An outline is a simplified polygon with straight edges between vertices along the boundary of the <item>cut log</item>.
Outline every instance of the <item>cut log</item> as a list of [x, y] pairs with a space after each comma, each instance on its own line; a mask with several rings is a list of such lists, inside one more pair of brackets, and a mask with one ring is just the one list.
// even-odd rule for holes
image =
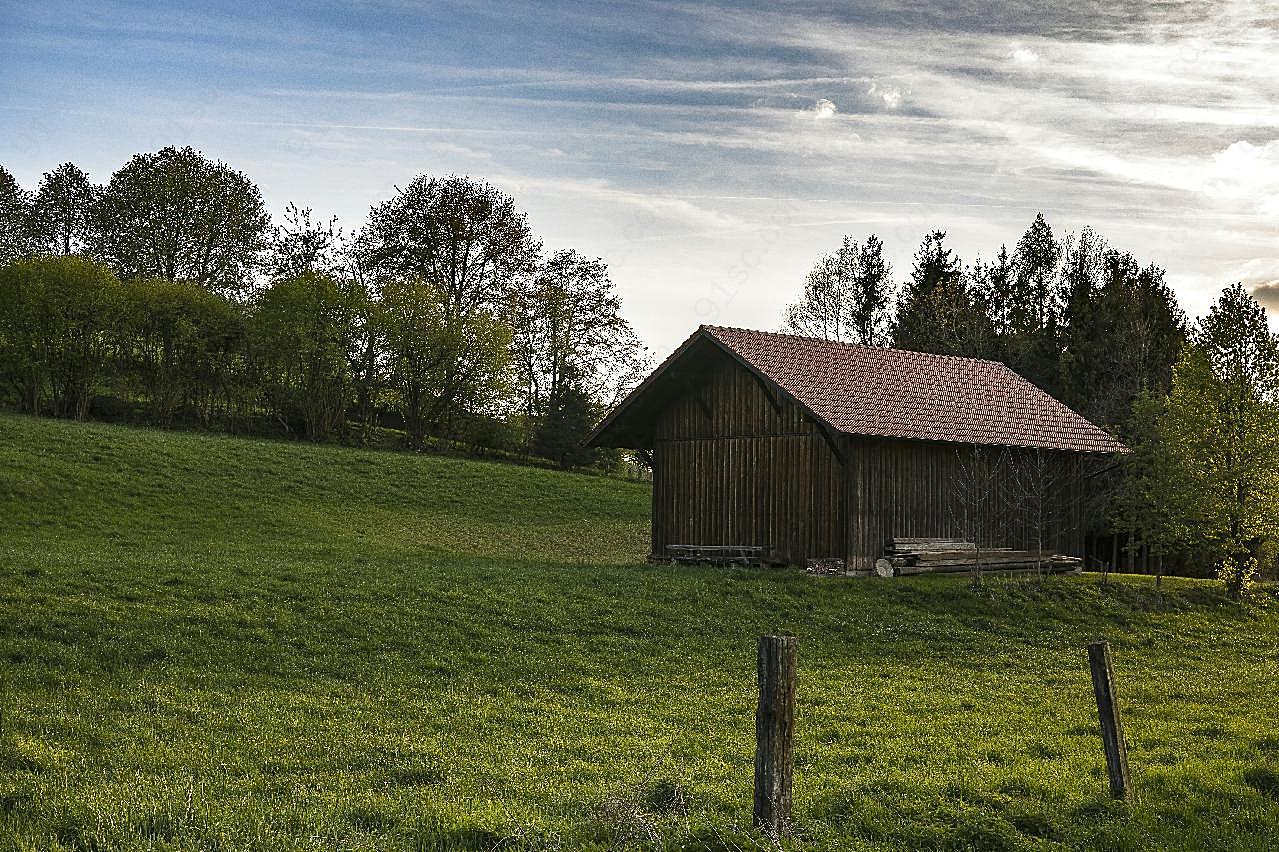
[[883, 577], [891, 577], [895, 576], [895, 566], [891, 560], [884, 558], [879, 558], [875, 564], [875, 571], [878, 576]]

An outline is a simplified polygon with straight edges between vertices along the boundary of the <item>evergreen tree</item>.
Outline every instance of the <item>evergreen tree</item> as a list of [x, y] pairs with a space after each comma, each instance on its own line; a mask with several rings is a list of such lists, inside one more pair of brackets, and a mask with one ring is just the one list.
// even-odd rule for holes
[[1062, 276], [1066, 294], [1060, 373], [1063, 400], [1097, 424], [1121, 429], [1127, 420], [1134, 400], [1144, 389], [1158, 396], [1166, 392], [1171, 381], [1171, 372], [1186, 338], [1186, 320], [1164, 278], [1164, 270], [1152, 265], [1142, 268], [1132, 255], [1114, 250], [1087, 228], [1073, 245], [1067, 247]]
[[23, 189], [9, 171], [0, 165], [0, 265], [7, 263], [30, 254], [34, 248], [34, 242], [32, 238], [32, 201], [30, 193]]
[[584, 445], [584, 440], [599, 418], [589, 395], [571, 375], [560, 386], [549, 402], [546, 413], [542, 419], [535, 436], [534, 449], [538, 455], [556, 462], [560, 467], [565, 469], [593, 464], [595, 457], [594, 451]]
[[1063, 249], [1040, 212], [1018, 242], [1011, 260], [1011, 274], [1004, 279], [1009, 288], [999, 301], [1003, 322], [1000, 332], [1000, 354], [1004, 361], [1015, 371], [1049, 393], [1060, 396], [1059, 377], [1059, 326], [1058, 267]]
[[893, 328], [893, 346], [902, 349], [971, 357], [986, 357], [989, 353], [993, 329], [985, 308], [985, 300], [971, 291], [963, 273], [960, 259], [944, 245], [945, 231], [933, 231], [926, 236], [915, 255], [911, 278], [905, 282]]

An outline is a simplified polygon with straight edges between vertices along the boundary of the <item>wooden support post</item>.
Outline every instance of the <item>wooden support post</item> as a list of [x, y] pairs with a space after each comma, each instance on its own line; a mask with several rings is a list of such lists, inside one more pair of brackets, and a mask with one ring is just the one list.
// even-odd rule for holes
[[758, 648], [758, 669], [757, 744], [755, 765], [753, 817], [755, 825], [773, 837], [781, 837], [789, 832], [792, 797], [793, 741], [796, 687], [796, 662], [797, 638], [789, 636], [761, 636]]
[[1126, 746], [1117, 704], [1114, 673], [1108, 643], [1102, 640], [1090, 644], [1088, 648], [1089, 660], [1094, 690], [1100, 721], [1110, 787], [1112, 797], [1131, 802], [1133, 793], [1128, 765]]

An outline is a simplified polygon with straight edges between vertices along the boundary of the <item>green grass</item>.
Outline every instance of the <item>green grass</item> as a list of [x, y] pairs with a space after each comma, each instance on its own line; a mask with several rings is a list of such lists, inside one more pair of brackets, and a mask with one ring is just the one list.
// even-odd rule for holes
[[[978, 594], [960, 579], [834, 580], [776, 571], [645, 566], [648, 490], [640, 484], [493, 463], [0, 417], [0, 849], [251, 849], [768, 848], [749, 830], [756, 637], [785, 630], [801, 637], [794, 849], [1262, 849], [1279, 844], [1279, 743], [1274, 689], [1279, 676], [1279, 611], [1269, 590], [1243, 606], [1227, 603], [1213, 584], [1174, 580], [1159, 598], [1146, 579], [1054, 578], [1043, 584], [998, 579]], [[1139, 801], [1131, 808], [1108, 801], [1084, 645], [1098, 634], [1112, 640]]]

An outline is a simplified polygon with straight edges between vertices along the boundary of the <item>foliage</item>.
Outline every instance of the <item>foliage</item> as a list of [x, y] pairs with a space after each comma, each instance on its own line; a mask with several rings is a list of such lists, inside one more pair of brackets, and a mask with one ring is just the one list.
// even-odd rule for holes
[[525, 215], [515, 207], [514, 200], [489, 184], [464, 177], [437, 178], [421, 175], [388, 201], [373, 208], [361, 240], [370, 265], [385, 277], [414, 278], [430, 283], [438, 292], [438, 304], [451, 322], [478, 310], [500, 306], [508, 288], [536, 262], [538, 246], [529, 229]]
[[[1264, 585], [1249, 605], [1229, 604], [1214, 585], [1172, 580], [1161, 598], [1133, 579], [1051, 578], [1040, 587], [992, 575], [978, 594], [954, 577], [840, 581], [784, 571], [646, 565], [648, 487], [607, 478], [455, 459], [0, 416], [0, 658], [5, 659], [0, 732], [0, 844], [19, 849], [200, 850], [612, 849], [626, 836], [655, 837], [667, 848], [770, 848], [750, 828], [756, 637], [777, 631], [798, 635], [801, 649], [793, 850], [1263, 849], [1271, 845], [1279, 818], [1272, 689], [1279, 606]], [[1131, 807], [1109, 804], [1084, 646], [1100, 634], [1111, 639], [1138, 802]]]
[[435, 178], [420, 175], [388, 201], [373, 208], [358, 241], [363, 261], [382, 283], [395, 381], [402, 397], [410, 434], [418, 441], [427, 427], [446, 427], [457, 410], [494, 397], [503, 382], [497, 378], [509, 357], [510, 330], [498, 317], [516, 280], [532, 271], [539, 248], [522, 213], [511, 198], [489, 184], [462, 177]]
[[313, 221], [311, 208], [300, 208], [291, 202], [285, 210], [283, 224], [276, 226], [269, 239], [262, 271], [273, 280], [297, 278], [308, 273], [336, 277], [342, 273], [345, 258], [342, 232], [334, 216], [326, 222]]
[[1241, 559], [1235, 559], [1227, 558], [1220, 563], [1217, 572], [1217, 579], [1223, 583], [1229, 596], [1238, 600], [1255, 587], [1259, 573], [1259, 563], [1256, 557], [1248, 556]]
[[86, 249], [89, 233], [90, 213], [97, 191], [84, 172], [73, 163], [67, 162], [43, 176], [32, 203], [33, 230], [43, 250], [55, 254], [81, 253]]
[[945, 231], [934, 231], [927, 235], [915, 255], [911, 279], [904, 284], [893, 329], [893, 345], [898, 348], [949, 355], [980, 357], [987, 352], [993, 332], [988, 314], [964, 277], [960, 260], [944, 243]]
[[[1215, 562], [1229, 558], [1240, 568], [1230, 576], [1243, 576], [1242, 565], [1256, 556], [1260, 543], [1279, 536], [1279, 338], [1270, 332], [1264, 311], [1239, 284], [1226, 289], [1201, 322], [1194, 339], [1173, 371], [1172, 387], [1160, 422], [1157, 453], [1163, 458], [1166, 472], [1158, 481], [1156, 505], [1173, 518], [1179, 540], [1189, 545], [1206, 547]], [[1230, 591], [1237, 595], [1241, 587], [1232, 584]]]
[[181, 413], [189, 409], [207, 426], [212, 418], [213, 400], [232, 378], [229, 373], [237, 356], [242, 356], [244, 339], [243, 317], [237, 307], [226, 299], [190, 283], [148, 278], [125, 281], [117, 334], [121, 367], [126, 386], [143, 398], [148, 423], [171, 426]]
[[1130, 547], [1139, 542], [1153, 548], [1161, 555], [1191, 547], [1185, 532], [1178, 524], [1176, 511], [1168, 491], [1172, 476], [1173, 457], [1161, 437], [1161, 426], [1166, 406], [1165, 398], [1143, 390], [1134, 402], [1126, 436], [1129, 452], [1121, 457], [1122, 475], [1110, 506], [1112, 526], [1116, 533], [1127, 533]]
[[447, 295], [438, 288], [419, 279], [392, 279], [383, 283], [376, 320], [378, 332], [386, 346], [389, 383], [396, 393], [411, 445], [419, 445], [429, 430], [447, 429], [452, 410], [459, 405], [470, 410], [481, 410], [504, 395], [510, 347], [510, 330], [490, 311], [479, 307], [459, 316], [449, 312]]
[[246, 292], [257, 269], [269, 222], [258, 187], [246, 176], [221, 162], [212, 162], [193, 149], [168, 147], [154, 153], [136, 154], [113, 175], [92, 206], [90, 250], [107, 261], [121, 277], [151, 277], [189, 281], [219, 293], [239, 296]]
[[514, 358], [525, 415], [534, 420], [546, 415], [553, 401], [560, 398], [569, 378], [589, 399], [612, 404], [639, 379], [641, 373], [649, 366], [643, 347], [628, 322], [621, 315], [621, 302], [602, 260], [589, 259], [572, 250], [559, 250], [540, 263], [534, 274], [522, 278], [512, 287], [507, 314], [512, 325]]
[[0, 264], [4, 264], [32, 253], [35, 248], [32, 232], [31, 194], [23, 189], [8, 170], [0, 165]]
[[362, 353], [365, 292], [353, 283], [313, 272], [306, 272], [274, 281], [255, 299], [252, 321], [253, 356], [265, 397], [279, 420], [292, 430], [297, 423], [308, 439], [321, 440], [344, 431], [348, 407], [353, 403], [353, 364]]
[[801, 300], [787, 307], [785, 325], [788, 331], [808, 336], [869, 346], [888, 345], [889, 307], [892, 298], [891, 267], [883, 258], [881, 241], [873, 233], [861, 244], [846, 235], [835, 254], [822, 256], [807, 276]]
[[1164, 277], [1164, 270], [1152, 265], [1142, 268], [1132, 255], [1111, 248], [1093, 232], [1086, 230], [1066, 249], [1064, 278], [1068, 286], [1064, 316], [1062, 368], [1063, 400], [1096, 423], [1123, 428], [1134, 401], [1143, 391], [1162, 396], [1169, 388], [1172, 370], [1187, 339], [1186, 319]]
[[537, 455], [554, 461], [563, 469], [586, 466], [595, 461], [595, 451], [583, 445], [584, 440], [600, 417], [589, 396], [570, 373], [552, 396], [534, 437], [534, 450]]
[[56, 416], [83, 419], [107, 367], [110, 331], [115, 325], [122, 295], [120, 282], [105, 266], [77, 256], [35, 257], [0, 267], [0, 367], [4, 372], [4, 381], [21, 409], [35, 414], [47, 410]]

